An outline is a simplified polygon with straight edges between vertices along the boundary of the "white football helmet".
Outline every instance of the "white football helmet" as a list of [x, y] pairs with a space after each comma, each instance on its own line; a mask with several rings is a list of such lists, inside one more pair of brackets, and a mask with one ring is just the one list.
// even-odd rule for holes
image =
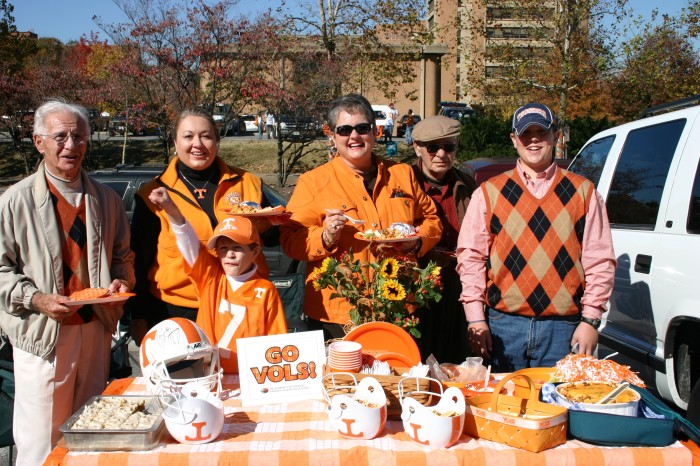
[[[201, 444], [210, 442], [216, 439], [221, 432], [224, 424], [224, 410], [222, 401], [205, 387], [195, 382], [191, 382], [182, 386], [178, 385], [165, 388], [167, 393], [159, 396], [164, 406], [163, 417], [166, 427], [171, 436], [180, 443], [193, 444]], [[167, 386], [173, 383], [166, 381], [162, 384]]]
[[159, 393], [177, 394], [176, 387], [195, 382], [215, 392], [219, 396], [221, 392], [222, 369], [220, 367], [218, 349], [212, 345], [209, 339], [201, 328], [193, 322], [184, 318], [170, 318], [157, 324], [150, 329], [141, 342], [140, 355], [140, 363], [142, 374], [146, 380], [150, 390]]
[[[456, 387], [449, 387], [443, 393], [441, 383], [435, 379], [429, 378], [408, 377], [400, 380], [398, 384], [399, 400], [402, 408], [401, 417], [406, 434], [415, 442], [430, 448], [438, 449], [447, 448], [456, 443], [462, 434], [465, 420], [466, 402], [460, 389]], [[425, 406], [410, 395], [428, 394], [441, 398], [435, 406]], [[406, 390], [405, 383], [407, 382], [409, 386], [420, 387], [420, 380], [430, 380], [432, 386], [440, 387], [440, 393], [418, 389], [411, 391]]]
[[[329, 373], [322, 378], [331, 382], [329, 388], [324, 384], [323, 394], [327, 404], [327, 414], [334, 429], [343, 437], [357, 439], [373, 439], [383, 431], [387, 418], [387, 401], [385, 392], [380, 383], [374, 377], [365, 377], [358, 384], [356, 377], [351, 373]], [[353, 381], [346, 383], [338, 376], [350, 376]], [[331, 393], [339, 393], [332, 396]]]

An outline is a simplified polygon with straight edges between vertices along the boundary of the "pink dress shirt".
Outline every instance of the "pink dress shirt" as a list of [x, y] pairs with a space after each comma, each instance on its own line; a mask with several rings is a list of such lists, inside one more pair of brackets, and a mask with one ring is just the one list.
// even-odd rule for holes
[[[613, 285], [616, 262], [605, 204], [600, 194], [596, 190], [591, 199], [583, 234], [581, 263], [584, 271], [585, 281], [582, 299], [582, 316], [598, 320], [607, 309], [606, 305], [611, 295]], [[473, 194], [461, 227], [456, 251], [458, 259], [457, 270], [461, 278], [462, 288], [460, 299], [464, 306], [467, 322], [485, 320], [485, 297], [487, 282], [486, 263], [492, 242], [486, 223], [487, 209], [482, 189], [476, 189]], [[540, 200], [551, 188], [556, 170], [560, 169], [555, 163], [534, 178], [530, 178], [522, 169], [520, 159], [516, 166], [517, 175], [521, 176], [530, 192]]]

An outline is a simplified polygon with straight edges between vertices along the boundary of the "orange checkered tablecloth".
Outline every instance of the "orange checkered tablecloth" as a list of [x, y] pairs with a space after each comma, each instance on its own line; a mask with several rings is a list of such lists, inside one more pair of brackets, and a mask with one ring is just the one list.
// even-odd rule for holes
[[[216, 441], [202, 445], [188, 445], [176, 443], [166, 432], [153, 450], [136, 452], [70, 452], [60, 446], [54, 449], [45, 465], [179, 465], [295, 465], [345, 465], [418, 466], [439, 464], [480, 466], [485, 465], [647, 465], [651, 466], [696, 464], [700, 452], [695, 444], [678, 442], [663, 448], [600, 447], [577, 441], [569, 441], [564, 445], [539, 453], [533, 453], [492, 442], [474, 439], [463, 435], [458, 443], [449, 449], [430, 450], [412, 441], [404, 431], [400, 421], [388, 421], [384, 433], [372, 440], [343, 439], [330, 426], [323, 402], [312, 400], [283, 404], [243, 407], [239, 395], [234, 391], [234, 396], [225, 401], [225, 423], [222, 433]], [[142, 378], [115, 380], [105, 391], [104, 395], [133, 394], [146, 394], [146, 387]], [[238, 376], [224, 376], [224, 387], [238, 390]]]

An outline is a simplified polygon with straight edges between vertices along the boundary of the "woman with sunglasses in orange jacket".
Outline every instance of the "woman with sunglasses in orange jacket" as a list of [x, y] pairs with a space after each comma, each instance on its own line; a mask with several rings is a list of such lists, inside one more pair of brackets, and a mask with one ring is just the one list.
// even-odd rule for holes
[[[310, 330], [324, 329], [325, 339], [342, 337], [344, 333], [342, 326], [349, 322], [350, 304], [343, 298], [330, 298], [332, 289], [315, 290], [310, 276], [326, 257], [337, 257], [351, 251], [355, 259], [365, 263], [378, 261], [378, 250], [368, 242], [355, 238], [356, 233], [369, 229], [376, 230], [386, 228], [396, 222], [410, 224], [417, 229], [418, 237], [412, 241], [390, 243], [392, 248], [383, 248], [382, 254], [397, 257], [422, 256], [439, 241], [442, 230], [434, 203], [420, 187], [410, 166], [381, 159], [372, 152], [376, 142], [374, 113], [369, 102], [362, 95], [348, 94], [331, 102], [328, 114], [328, 122], [337, 154], [331, 161], [300, 176], [287, 208], [292, 214], [290, 221], [281, 227], [281, 242], [286, 254], [295, 259], [308, 262], [304, 305], [304, 310]], [[350, 223], [345, 216], [365, 220], [363, 225]]]

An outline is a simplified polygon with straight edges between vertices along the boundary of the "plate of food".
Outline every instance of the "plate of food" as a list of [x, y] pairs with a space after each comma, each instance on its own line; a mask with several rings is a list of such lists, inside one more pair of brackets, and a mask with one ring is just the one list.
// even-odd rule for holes
[[356, 239], [381, 243], [406, 242], [417, 239], [418, 236], [414, 227], [404, 223], [393, 223], [388, 228], [372, 230], [374, 229], [369, 229], [362, 232], [358, 232], [354, 235]]
[[97, 304], [116, 303], [125, 301], [136, 294], [135, 293], [125, 292], [111, 292], [106, 288], [88, 288], [75, 292], [68, 296], [69, 300], [62, 303], [68, 306], [80, 306], [90, 304]]
[[221, 209], [225, 212], [231, 215], [235, 215], [251, 217], [266, 217], [282, 215], [286, 213], [284, 206], [266, 207], [262, 207], [257, 203], [249, 201], [245, 201], [238, 204], [235, 204], [226, 209]]

